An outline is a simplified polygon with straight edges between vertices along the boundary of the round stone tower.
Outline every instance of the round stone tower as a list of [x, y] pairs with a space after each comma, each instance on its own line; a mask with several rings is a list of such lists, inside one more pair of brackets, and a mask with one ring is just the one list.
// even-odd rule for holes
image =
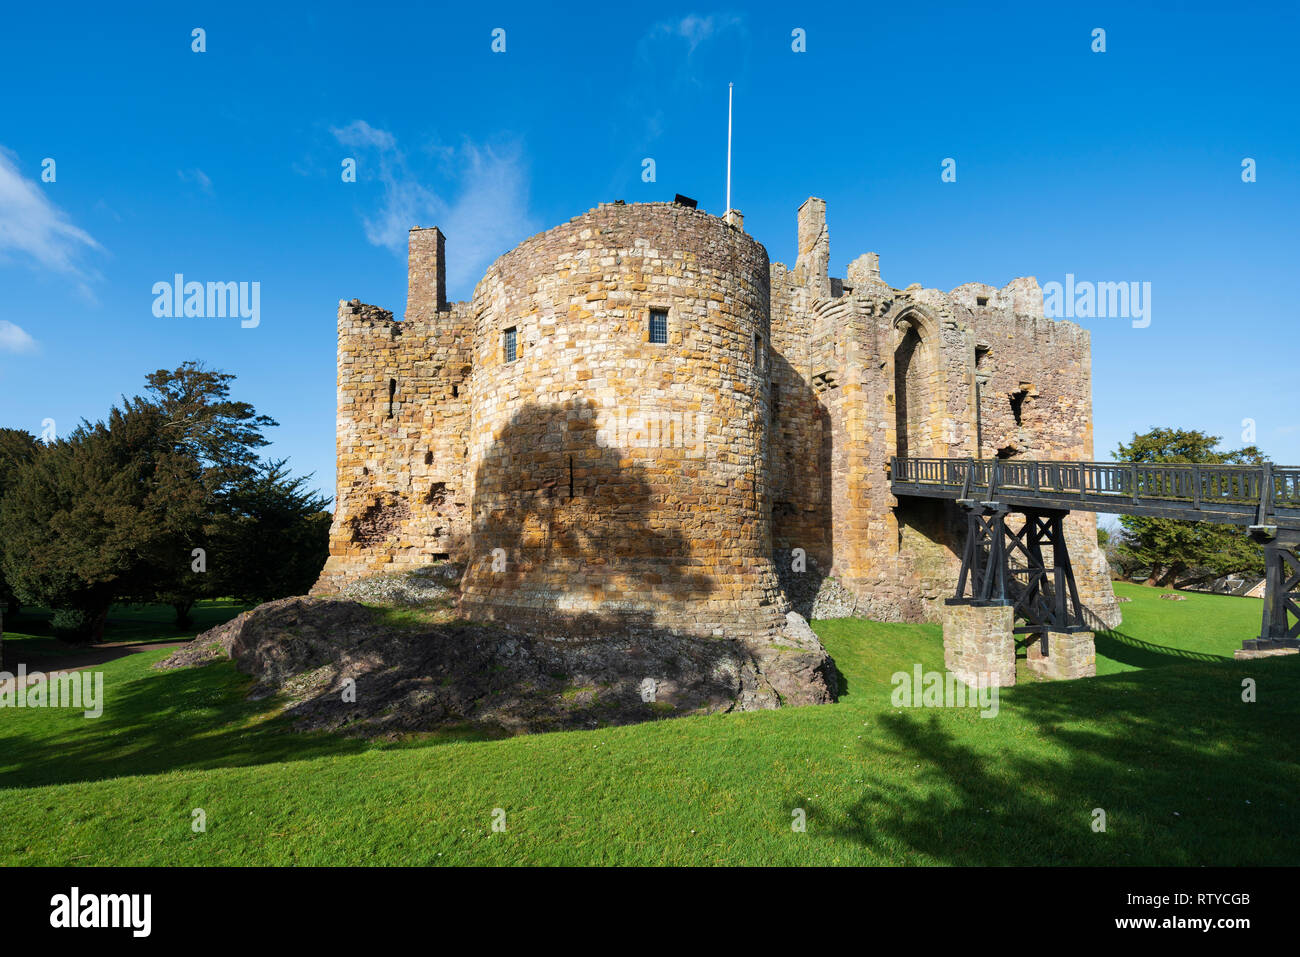
[[461, 594], [465, 614], [567, 633], [637, 627], [698, 635], [760, 636], [783, 626], [785, 609], [771, 561], [771, 508], [766, 481], [768, 445], [769, 265], [765, 247], [720, 218], [676, 204], [606, 204], [526, 241], [496, 261], [476, 288], [472, 308], [474, 350], [470, 394], [471, 549]]

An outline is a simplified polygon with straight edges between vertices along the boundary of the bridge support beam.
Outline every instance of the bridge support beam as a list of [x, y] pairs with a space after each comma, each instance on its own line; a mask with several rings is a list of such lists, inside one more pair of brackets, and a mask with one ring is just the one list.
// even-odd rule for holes
[[1300, 530], [1279, 529], [1274, 526], [1258, 525], [1250, 527], [1251, 537], [1264, 545], [1265, 565], [1265, 592], [1260, 637], [1243, 642], [1244, 657], [1268, 654], [1294, 653], [1300, 649]]
[[[1096, 675], [1094, 636], [1086, 626], [1064, 532], [1065, 509], [1014, 508], [1024, 519], [1018, 530], [1007, 525], [1013, 509], [1000, 502], [959, 499], [968, 516], [967, 536], [955, 596], [945, 604], [945, 657], [949, 670], [963, 676], [975, 671], [1010, 674], [1009, 684], [1014, 683], [1015, 634], [1028, 635], [1027, 663], [1031, 671], [1048, 678], [1067, 679]], [[960, 608], [969, 609], [963, 614], [951, 610]]]

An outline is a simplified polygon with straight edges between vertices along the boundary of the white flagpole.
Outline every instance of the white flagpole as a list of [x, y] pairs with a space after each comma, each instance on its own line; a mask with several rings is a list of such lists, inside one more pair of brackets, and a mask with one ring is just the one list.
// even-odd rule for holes
[[732, 100], [734, 83], [729, 83], [728, 124], [727, 159], [726, 190], [726, 206], [725, 213], [729, 213], [731, 209], [731, 175], [732, 153]]

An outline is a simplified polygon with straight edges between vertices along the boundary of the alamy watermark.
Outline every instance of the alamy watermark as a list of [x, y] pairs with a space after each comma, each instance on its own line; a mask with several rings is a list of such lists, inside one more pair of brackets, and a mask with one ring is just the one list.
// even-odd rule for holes
[[152, 309], [154, 316], [160, 318], [240, 318], [242, 328], [256, 328], [260, 323], [260, 282], [186, 282], [182, 274], [175, 274], [173, 282], [160, 281], [153, 284], [152, 293], [155, 297]]
[[898, 708], [958, 708], [971, 707], [980, 709], [982, 718], [995, 718], [999, 710], [999, 687], [991, 673], [977, 673], [973, 688], [951, 672], [925, 671], [918, 662], [912, 672], [896, 671], [891, 677], [891, 684], [895, 686], [891, 696], [891, 706]]
[[704, 438], [708, 418], [703, 411], [692, 413], [649, 409], [633, 410], [618, 407], [615, 411], [613, 443], [622, 448], [684, 448], [687, 458], [700, 458], [705, 455]]
[[42, 673], [38, 671], [28, 672], [25, 664], [19, 663], [16, 674], [0, 670], [0, 708], [67, 708], [82, 709], [86, 718], [99, 718], [103, 712], [103, 673], [86, 671]]
[[1074, 274], [1067, 272], [1064, 283], [1050, 281], [1043, 286], [1044, 316], [1055, 319], [1092, 318], [1116, 318], [1131, 319], [1133, 328], [1145, 328], [1151, 324], [1151, 282], [1106, 282], [1076, 281]]
[[49, 921], [52, 928], [61, 929], [89, 928], [94, 929], [112, 928], [129, 929], [136, 938], [148, 937], [151, 932], [151, 893], [98, 894], [81, 892], [80, 887], [72, 886], [68, 894], [56, 894], [50, 898], [51, 913]]

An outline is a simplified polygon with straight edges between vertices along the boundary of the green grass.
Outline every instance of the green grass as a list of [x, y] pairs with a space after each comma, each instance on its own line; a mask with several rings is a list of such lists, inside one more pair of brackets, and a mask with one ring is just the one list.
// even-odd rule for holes
[[[846, 677], [846, 694], [837, 705], [724, 716], [677, 718], [628, 727], [479, 741], [457, 740], [457, 733], [384, 744], [289, 732], [269, 702], [244, 702], [245, 679], [227, 662], [169, 674], [146, 670], [164, 651], [149, 651], [104, 665], [108, 702], [103, 718], [92, 721], [61, 711], [0, 710], [0, 863], [11, 864], [1154, 864], [1300, 863], [1300, 838], [1286, 822], [1300, 804], [1295, 731], [1300, 713], [1300, 658], [1234, 662], [1230, 652], [1258, 630], [1259, 600], [1189, 595], [1186, 602], [1161, 601], [1154, 590], [1120, 584], [1126, 624], [1098, 641], [1098, 678], [1072, 682], [1027, 682], [1001, 692], [999, 716], [988, 720], [973, 709], [897, 709], [889, 704], [893, 672], [943, 668], [939, 627], [844, 621], [814, 623]], [[1242, 679], [1257, 681], [1258, 703], [1241, 702]], [[490, 830], [494, 808], [507, 811], [506, 832]], [[807, 811], [807, 832], [790, 830], [795, 808]], [[190, 829], [194, 808], [206, 811], [207, 832]], [[1094, 807], [1108, 814], [1105, 833], [1091, 830]]]
[[[1212, 662], [1230, 659], [1245, 638], [1257, 636], [1261, 630], [1262, 600], [1154, 589], [1125, 583], [1116, 583], [1117, 596], [1133, 598], [1132, 602], [1120, 605], [1125, 620], [1117, 630], [1096, 636], [1099, 675], [1163, 666], [1182, 661]], [[1187, 599], [1181, 602], [1160, 599], [1159, 595], [1178, 595]]]
[[[231, 619], [251, 606], [228, 599], [198, 602], [191, 611], [192, 624], [182, 628], [176, 625], [174, 612], [169, 606], [153, 605], [115, 605], [106, 623], [103, 643], [128, 642], [157, 643], [186, 640], [207, 629]], [[55, 637], [50, 625], [50, 612], [44, 608], [25, 608], [17, 617], [6, 616], [4, 622], [4, 642], [14, 651], [21, 649], [23, 656], [44, 657], [63, 655], [83, 655], [94, 646], [72, 644]]]

